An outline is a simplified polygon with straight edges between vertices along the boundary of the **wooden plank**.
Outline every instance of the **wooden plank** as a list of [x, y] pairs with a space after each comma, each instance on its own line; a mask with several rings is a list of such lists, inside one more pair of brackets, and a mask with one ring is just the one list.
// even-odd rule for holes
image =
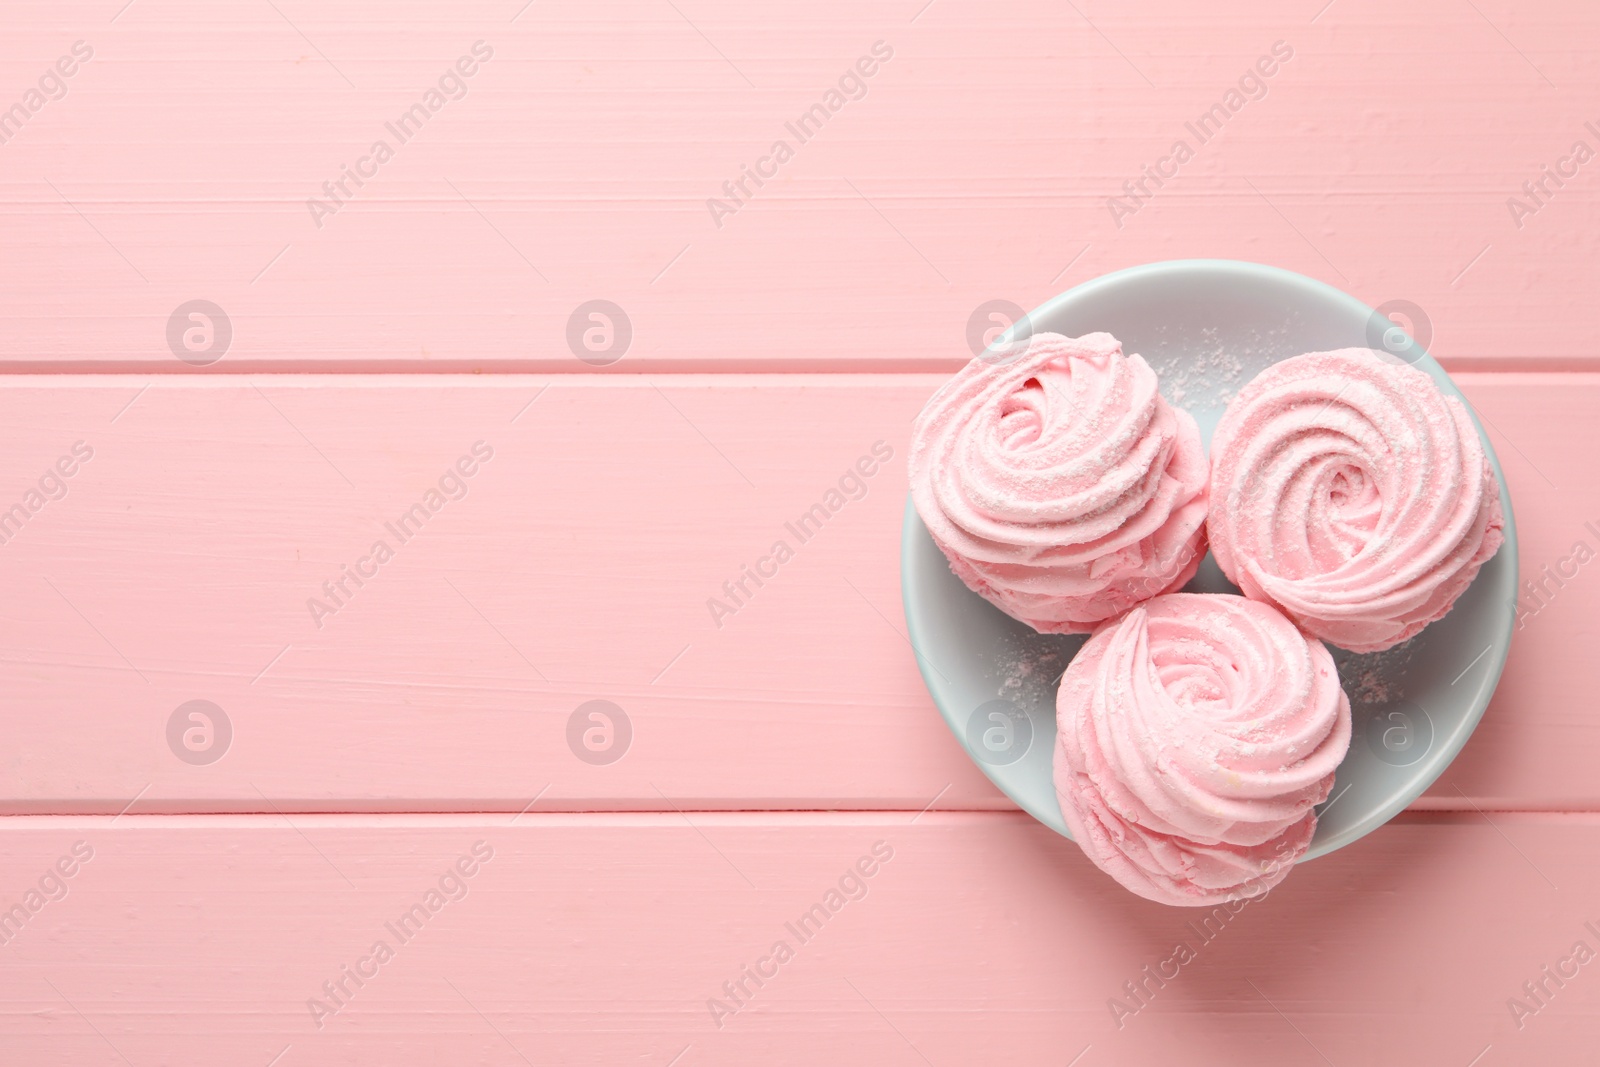
[[[2, 609], [7, 683], [20, 706], [39, 708], [8, 751], [8, 796], [30, 805], [116, 811], [148, 784], [140, 811], [212, 804], [261, 810], [263, 793], [281, 805], [521, 809], [542, 787], [568, 806], [742, 805], [750, 796], [809, 808], [820, 798], [921, 807], [959, 777], [953, 795], [996, 797], [933, 718], [898, 622], [897, 535], [905, 488], [901, 457], [910, 419], [932, 382], [646, 379], [609, 380], [343, 379], [160, 381], [143, 393], [121, 380], [0, 384], [14, 497], [80, 437], [96, 448], [62, 500], [48, 504], [4, 548], [14, 595]], [[215, 701], [233, 721], [234, 743], [222, 761], [200, 769], [175, 759], [164, 733], [173, 709], [195, 698]], [[627, 758], [608, 767], [580, 762], [565, 740], [569, 715], [593, 698], [618, 702], [635, 725]], [[897, 457], [805, 546], [784, 529], [884, 439]], [[479, 440], [494, 451], [467, 489], [405, 543], [390, 529]], [[753, 602], [718, 627], [706, 605], [782, 537], [798, 552]], [[395, 554], [329, 617], [307, 607], [379, 540]], [[857, 768], [843, 789], [816, 786], [840, 761]]]
[[[1066, 7], [1037, 0], [931, 5], [833, 0], [773, 13], [722, 0], [673, 5], [633, 0], [604, 8], [474, 2], [439, 8], [370, 3], [249, 5], [147, 0], [109, 17], [104, 3], [28, 1], [8, 5], [0, 104], [20, 101], [79, 40], [94, 54], [0, 146], [0, 292], [5, 292], [0, 367], [193, 371], [170, 350], [166, 327], [181, 304], [209, 299], [229, 316], [232, 345], [206, 373], [271, 369], [586, 371], [567, 345], [568, 322], [580, 304], [606, 298], [626, 310], [634, 336], [617, 369], [952, 369], [964, 358], [969, 318], [987, 300], [1029, 306], [1113, 268], [1164, 259], [1215, 255], [1269, 262], [1318, 276], [1376, 305], [1405, 298], [1425, 309], [1436, 351], [1455, 369], [1594, 368], [1599, 332], [1583, 309], [1600, 276], [1600, 185], [1570, 158], [1576, 140], [1600, 149], [1591, 100], [1600, 78], [1587, 55], [1600, 15], [1584, 5], [1342, 5], [1310, 19], [1261, 0], [1202, 10], [1176, 1]], [[494, 54], [404, 142], [387, 128], [481, 40]], [[881, 42], [893, 55], [805, 142], [787, 129]], [[1203, 139], [1189, 128], [1266, 58], [1272, 71], [1221, 130]], [[777, 172], [728, 216], [707, 204], [755, 165]], [[1195, 154], [1157, 188], [1143, 176], [1183, 139]], [[323, 187], [358, 165], [374, 173], [335, 204]], [[781, 166], [761, 163], [780, 139], [794, 151]], [[394, 158], [362, 165], [381, 138]], [[1569, 170], [1558, 188], [1540, 167]]]
[[[903, 633], [897, 564], [909, 423], [936, 375], [594, 378], [313, 376], [246, 379], [7, 378], [0, 382], [0, 512], [18, 502], [80, 439], [94, 454], [0, 548], [0, 684], [11, 709], [0, 788], [9, 812], [117, 812], [137, 797], [135, 811], [520, 810], [539, 794], [541, 810], [719, 808], [977, 808], [1008, 807], [959, 749], [931, 707]], [[1597, 587], [1591, 565], [1526, 618], [1495, 704], [1443, 787], [1424, 804], [1539, 809], [1600, 807], [1592, 768], [1600, 743], [1592, 718]], [[1557, 564], [1600, 523], [1588, 417], [1600, 400], [1600, 376], [1464, 375], [1461, 383], [1490, 422], [1515, 498], [1526, 574]], [[567, 739], [573, 712], [590, 700], [614, 701], [632, 723], [625, 757], [606, 766], [583, 761]], [[233, 733], [220, 761], [195, 765], [178, 758], [166, 731], [179, 706], [197, 699], [223, 708]], [[787, 528], [880, 443], [894, 455], [803, 545]], [[478, 443], [494, 454], [405, 541], [391, 528]], [[782, 538], [796, 553], [732, 615], [715, 618], [706, 604]], [[369, 549], [379, 540], [394, 554], [379, 566]], [[359, 588], [343, 575], [358, 564], [370, 575]], [[336, 602], [321, 587], [344, 579]]]
[[[1597, 948], [1600, 828], [1594, 816], [1407, 815], [1352, 847], [1300, 868], [1267, 899], [1229, 915], [1166, 908], [1133, 898], [1088, 864], [1073, 847], [1017, 813], [855, 814], [666, 814], [473, 817], [247, 816], [12, 819], [0, 840], [3, 902], [17, 902], [79, 842], [94, 853], [0, 948], [0, 1027], [13, 1060], [37, 1065], [200, 1062], [315, 1064], [560, 1063], [732, 1064], [1024, 1062], [1254, 1064], [1471, 1062], [1585, 1064], [1600, 1007], [1600, 981], [1570, 960], [1576, 942]], [[758, 964], [771, 976], [731, 1015], [714, 1019], [708, 1000], [731, 1001], [722, 986]], [[1544, 981], [1550, 994], [1537, 1013], [1515, 1018], [1507, 1000], [1530, 1001], [1522, 983]], [[1193, 956], [1160, 986], [1149, 978], [1182, 942]], [[432, 912], [427, 894], [465, 857], [472, 877], [447, 880]], [[816, 904], [826, 909], [803, 943], [790, 928]], [[872, 877], [847, 881], [833, 913], [826, 895], [861, 861]], [[391, 927], [416, 904], [424, 911], [399, 937]], [[348, 995], [333, 1003], [322, 984], [343, 980]], [[1569, 970], [1560, 988], [1542, 976], [1543, 966]], [[1149, 996], [1133, 1002], [1124, 984], [1144, 980]], [[787, 941], [793, 956], [774, 967], [775, 942]], [[346, 966], [367, 973], [361, 987], [342, 977]]]

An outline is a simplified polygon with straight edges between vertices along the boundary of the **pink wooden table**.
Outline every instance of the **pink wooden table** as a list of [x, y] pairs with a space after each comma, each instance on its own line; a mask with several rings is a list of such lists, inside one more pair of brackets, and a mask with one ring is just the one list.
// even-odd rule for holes
[[[1594, 1064], [1600, 1052], [1600, 749], [1600, 595], [1599, 364], [1600, 10], [1574, 1], [1077, 2], [930, 0], [310, 3], [306, 0], [13, 0], [0, 18], [0, 672], [0, 1062], [7, 1064], [1081, 1064]], [[969, 319], [989, 300], [1029, 307], [1096, 274], [1186, 256], [1251, 259], [1314, 275], [1375, 305], [1405, 299], [1423, 308], [1435, 351], [1489, 424], [1514, 497], [1529, 595], [1498, 698], [1454, 767], [1409, 812], [1220, 924], [1132, 898], [996, 792], [951, 739], [925, 693], [904, 636], [896, 568], [909, 421], [939, 380], [966, 359]], [[731, 615], [708, 606], [853, 464], [877, 451], [874, 477]]]

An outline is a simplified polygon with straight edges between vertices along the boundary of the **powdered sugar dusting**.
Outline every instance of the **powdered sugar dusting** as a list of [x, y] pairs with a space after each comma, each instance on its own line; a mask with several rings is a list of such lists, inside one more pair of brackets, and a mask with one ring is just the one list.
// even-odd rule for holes
[[[1290, 323], [1276, 328], [1252, 329], [1246, 344], [1224, 343], [1217, 327], [1202, 328], [1197, 335], [1186, 336], [1182, 345], [1174, 345], [1168, 353], [1145, 357], [1160, 378], [1162, 395], [1172, 404], [1194, 411], [1221, 411], [1261, 366], [1269, 362], [1289, 344]], [[1165, 328], [1156, 328], [1158, 336]]]
[[996, 696], [1010, 701], [1023, 709], [1040, 709], [1045, 715], [1053, 715], [1060, 677], [1086, 638], [1033, 634], [1009, 629], [995, 659]]

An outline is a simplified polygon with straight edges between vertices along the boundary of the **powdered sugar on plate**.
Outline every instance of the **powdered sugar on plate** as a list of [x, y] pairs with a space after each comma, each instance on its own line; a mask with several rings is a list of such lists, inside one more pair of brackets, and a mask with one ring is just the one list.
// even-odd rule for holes
[[[1194, 412], [1222, 412], [1244, 384], [1264, 366], [1281, 357], [1292, 345], [1291, 335], [1296, 323], [1292, 317], [1281, 326], [1249, 330], [1248, 344], [1240, 345], [1235, 332], [1230, 343], [1218, 328], [1210, 327], [1184, 335], [1181, 344], [1158, 343], [1151, 351], [1142, 353], [1161, 381], [1161, 393], [1170, 403]], [[1159, 336], [1167, 331], [1164, 326], [1153, 331]]]
[[1008, 631], [995, 662], [995, 697], [1010, 701], [1019, 708], [1053, 716], [1056, 694], [1061, 677], [1071, 659], [1086, 640], [1086, 636], [1044, 635], [1013, 630]]

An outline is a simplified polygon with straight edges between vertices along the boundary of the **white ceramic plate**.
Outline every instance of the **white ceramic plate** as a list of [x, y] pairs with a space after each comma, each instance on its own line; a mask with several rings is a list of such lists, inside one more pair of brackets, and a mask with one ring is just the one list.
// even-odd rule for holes
[[[1346, 294], [1306, 277], [1271, 267], [1235, 261], [1197, 260], [1151, 264], [1097, 278], [1045, 303], [995, 342], [997, 347], [1033, 331], [1073, 336], [1104, 330], [1119, 338], [1125, 352], [1142, 354], [1159, 375], [1165, 397], [1194, 414], [1207, 446], [1227, 403], [1242, 385], [1271, 363], [1306, 352], [1353, 347], [1381, 348], [1429, 373], [1448, 395], [1461, 395], [1442, 369], [1393, 321]], [[1501, 484], [1506, 542], [1449, 614], [1400, 648], [1363, 656], [1334, 649], [1342, 683], [1352, 699], [1356, 730], [1306, 858], [1322, 855], [1370, 832], [1402, 810], [1440, 776], [1467, 740], [1491, 698], [1510, 647], [1517, 582], [1517, 543], [1513, 513], [1496, 454], [1480, 422], [1478, 431]], [[931, 540], [908, 498], [902, 538], [902, 590], [910, 635], [925, 682], [950, 728], [991, 781], [1034, 817], [1068, 837], [1052, 782], [1056, 682], [1085, 637], [1041, 636], [966, 589]], [[1208, 555], [1188, 591], [1235, 592]]]

